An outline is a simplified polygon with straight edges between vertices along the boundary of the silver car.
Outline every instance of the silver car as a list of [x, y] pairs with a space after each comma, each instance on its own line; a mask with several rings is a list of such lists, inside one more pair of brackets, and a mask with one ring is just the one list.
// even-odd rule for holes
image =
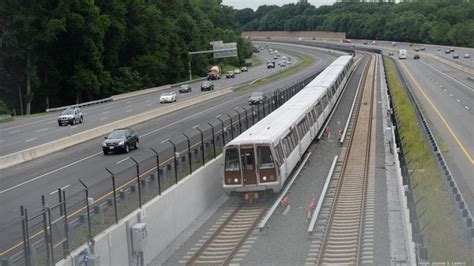
[[160, 99], [160, 103], [163, 103], [168, 102], [168, 103], [172, 102], [176, 102], [177, 96], [175, 92], [166, 92], [162, 94], [161, 93]]
[[58, 118], [58, 124], [59, 126], [66, 125], [70, 125], [68, 124], [74, 125], [77, 123], [83, 123], [83, 115], [81, 109], [76, 107], [77, 108], [68, 108], [61, 113]]

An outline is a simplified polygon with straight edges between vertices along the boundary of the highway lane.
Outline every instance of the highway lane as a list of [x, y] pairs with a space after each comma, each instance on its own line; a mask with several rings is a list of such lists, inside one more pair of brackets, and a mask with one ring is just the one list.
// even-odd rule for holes
[[401, 68], [404, 72], [418, 100], [423, 107], [424, 112], [430, 121], [435, 132], [439, 143], [448, 161], [448, 164], [454, 175], [464, 197], [471, 211], [474, 212], [474, 128], [473, 124], [474, 118], [473, 106], [474, 100], [474, 92], [472, 88], [445, 78], [437, 72], [426, 66], [422, 60], [416, 61], [403, 60], [398, 62], [403, 66]]
[[[6, 155], [46, 143], [78, 133], [110, 122], [115, 121], [144, 112], [161, 105], [159, 102], [159, 95], [164, 92], [174, 90], [178, 95], [178, 101], [193, 97], [201, 93], [200, 88], [201, 81], [188, 83], [192, 86], [192, 93], [178, 94], [178, 88], [148, 94], [134, 97], [118, 101], [110, 102], [89, 107], [82, 108], [84, 116], [84, 123], [71, 126], [58, 127], [57, 120], [58, 113], [53, 113], [25, 119], [21, 119], [6, 123], [0, 124], [0, 156]], [[249, 69], [249, 71], [236, 75], [236, 78], [230, 79], [223, 78], [219, 80], [213, 81], [216, 90], [228, 87], [235, 86], [240, 83], [252, 81], [258, 78], [280, 71], [278, 66], [274, 69], [267, 69], [265, 64]], [[267, 52], [257, 53], [263, 62], [270, 60], [274, 57]], [[293, 58], [294, 64], [298, 62], [299, 58]], [[283, 55], [288, 56], [283, 49]]]
[[[0, 212], [7, 219], [2, 219], [0, 226], [0, 231], [9, 232], [5, 240], [18, 239], [17, 224], [13, 229], [9, 227], [19, 218], [19, 206], [23, 205], [34, 211], [40, 207], [40, 195], [46, 195], [48, 202], [55, 201], [57, 194], [49, 195], [59, 187], [66, 187], [66, 193], [74, 199], [83, 197], [82, 188], [77, 180], [81, 178], [85, 183], [91, 185], [91, 196], [96, 197], [110, 190], [110, 177], [103, 167], [110, 167], [115, 173], [130, 165], [130, 160], [125, 159], [130, 156], [140, 160], [151, 155], [150, 147], [161, 149], [169, 148], [160, 143], [163, 139], [170, 138], [182, 140], [181, 132], [189, 132], [193, 126], [199, 124], [204, 128], [208, 128], [207, 122], [211, 120], [217, 125], [215, 115], [232, 111], [236, 105], [246, 105], [248, 96], [252, 92], [235, 92], [230, 95], [161, 117], [139, 125], [135, 127], [141, 135], [141, 148], [128, 154], [118, 154], [110, 156], [103, 156], [100, 149], [101, 137], [22, 165], [6, 169], [1, 180], [0, 191], [0, 199], [3, 203]], [[264, 91], [277, 89], [297, 79], [324, 68], [333, 60], [332, 56], [311, 50], [300, 49], [294, 49], [299, 52], [321, 58], [315, 62], [313, 66], [292, 76], [283, 79], [258, 89]], [[4, 247], [4, 242], [0, 246]]]

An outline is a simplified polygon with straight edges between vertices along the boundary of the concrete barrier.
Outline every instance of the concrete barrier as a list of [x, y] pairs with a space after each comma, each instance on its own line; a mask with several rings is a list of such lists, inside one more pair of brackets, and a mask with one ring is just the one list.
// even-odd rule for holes
[[231, 92], [232, 92], [232, 88], [224, 88], [226, 89], [219, 90], [204, 94], [172, 104], [167, 105], [164, 107], [155, 108], [149, 111], [120, 120], [115, 122], [92, 129], [87, 130], [52, 142], [43, 144], [35, 147], [0, 157], [0, 169], [3, 169], [44, 156], [63, 149], [100, 136], [106, 134], [116, 128], [131, 126], [181, 109], [186, 108], [205, 101], [222, 96]]
[[[196, 171], [162, 194], [144, 205], [141, 210], [136, 210], [113, 226], [107, 229], [95, 237], [94, 253], [87, 254], [91, 264], [94, 259], [95, 265], [137, 265], [138, 255], [132, 249], [130, 237], [130, 228], [139, 221], [139, 216], [144, 217], [140, 222], [145, 223], [147, 235], [143, 258], [144, 265], [148, 265], [155, 258], [174, 240], [214, 203], [224, 193], [220, 176], [223, 160], [222, 154]], [[72, 252], [70, 256], [55, 265], [66, 266], [81, 265], [84, 255], [83, 251], [88, 247], [84, 245]]]
[[145, 89], [143, 90], [136, 91], [120, 94], [111, 96], [112, 100], [115, 101], [138, 96], [146, 94], [151, 93], [157, 92], [169, 89], [171, 89], [171, 86], [169, 85], [163, 85], [163, 86]]

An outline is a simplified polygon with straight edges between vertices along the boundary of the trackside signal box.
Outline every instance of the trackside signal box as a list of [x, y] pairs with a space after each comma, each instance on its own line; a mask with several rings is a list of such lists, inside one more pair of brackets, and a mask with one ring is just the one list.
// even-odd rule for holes
[[144, 223], [138, 223], [134, 225], [133, 225], [131, 229], [132, 247], [133, 252], [144, 252], [146, 245], [147, 235], [146, 224]]

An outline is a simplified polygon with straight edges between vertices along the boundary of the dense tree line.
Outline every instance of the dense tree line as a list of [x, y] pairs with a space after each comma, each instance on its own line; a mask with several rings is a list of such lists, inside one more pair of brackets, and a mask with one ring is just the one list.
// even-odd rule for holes
[[296, 4], [289, 4], [281, 7], [275, 6], [261, 6], [255, 11], [249, 8], [236, 11], [235, 16], [236, 20], [244, 30], [275, 31], [279, 30], [290, 31], [329, 31], [346, 32], [347, 38], [364, 39], [381, 39], [397, 41], [428, 43], [463, 46], [474, 47], [474, 4], [460, 0], [444, 1], [431, 1], [424, 1], [406, 2], [397, 4], [389, 3], [354, 3], [350, 1], [346, 3], [337, 3], [331, 6], [315, 7], [305, 1], [301, 1]]
[[[238, 24], [234, 21], [232, 8], [221, 5], [221, 0], [49, 0], [42, 1], [32, 0], [1, 0], [0, 6], [0, 106], [5, 110], [5, 102], [12, 109], [20, 110], [20, 94], [26, 113], [42, 111], [48, 107], [60, 106], [102, 98], [115, 94], [185, 80], [188, 76], [188, 51], [210, 50], [210, 41], [238, 42], [239, 58], [223, 59], [227, 63], [239, 64], [251, 54], [251, 46], [249, 42], [241, 38]], [[211, 55], [192, 56], [192, 69], [195, 74], [204, 75], [208, 67], [215, 62]]]

